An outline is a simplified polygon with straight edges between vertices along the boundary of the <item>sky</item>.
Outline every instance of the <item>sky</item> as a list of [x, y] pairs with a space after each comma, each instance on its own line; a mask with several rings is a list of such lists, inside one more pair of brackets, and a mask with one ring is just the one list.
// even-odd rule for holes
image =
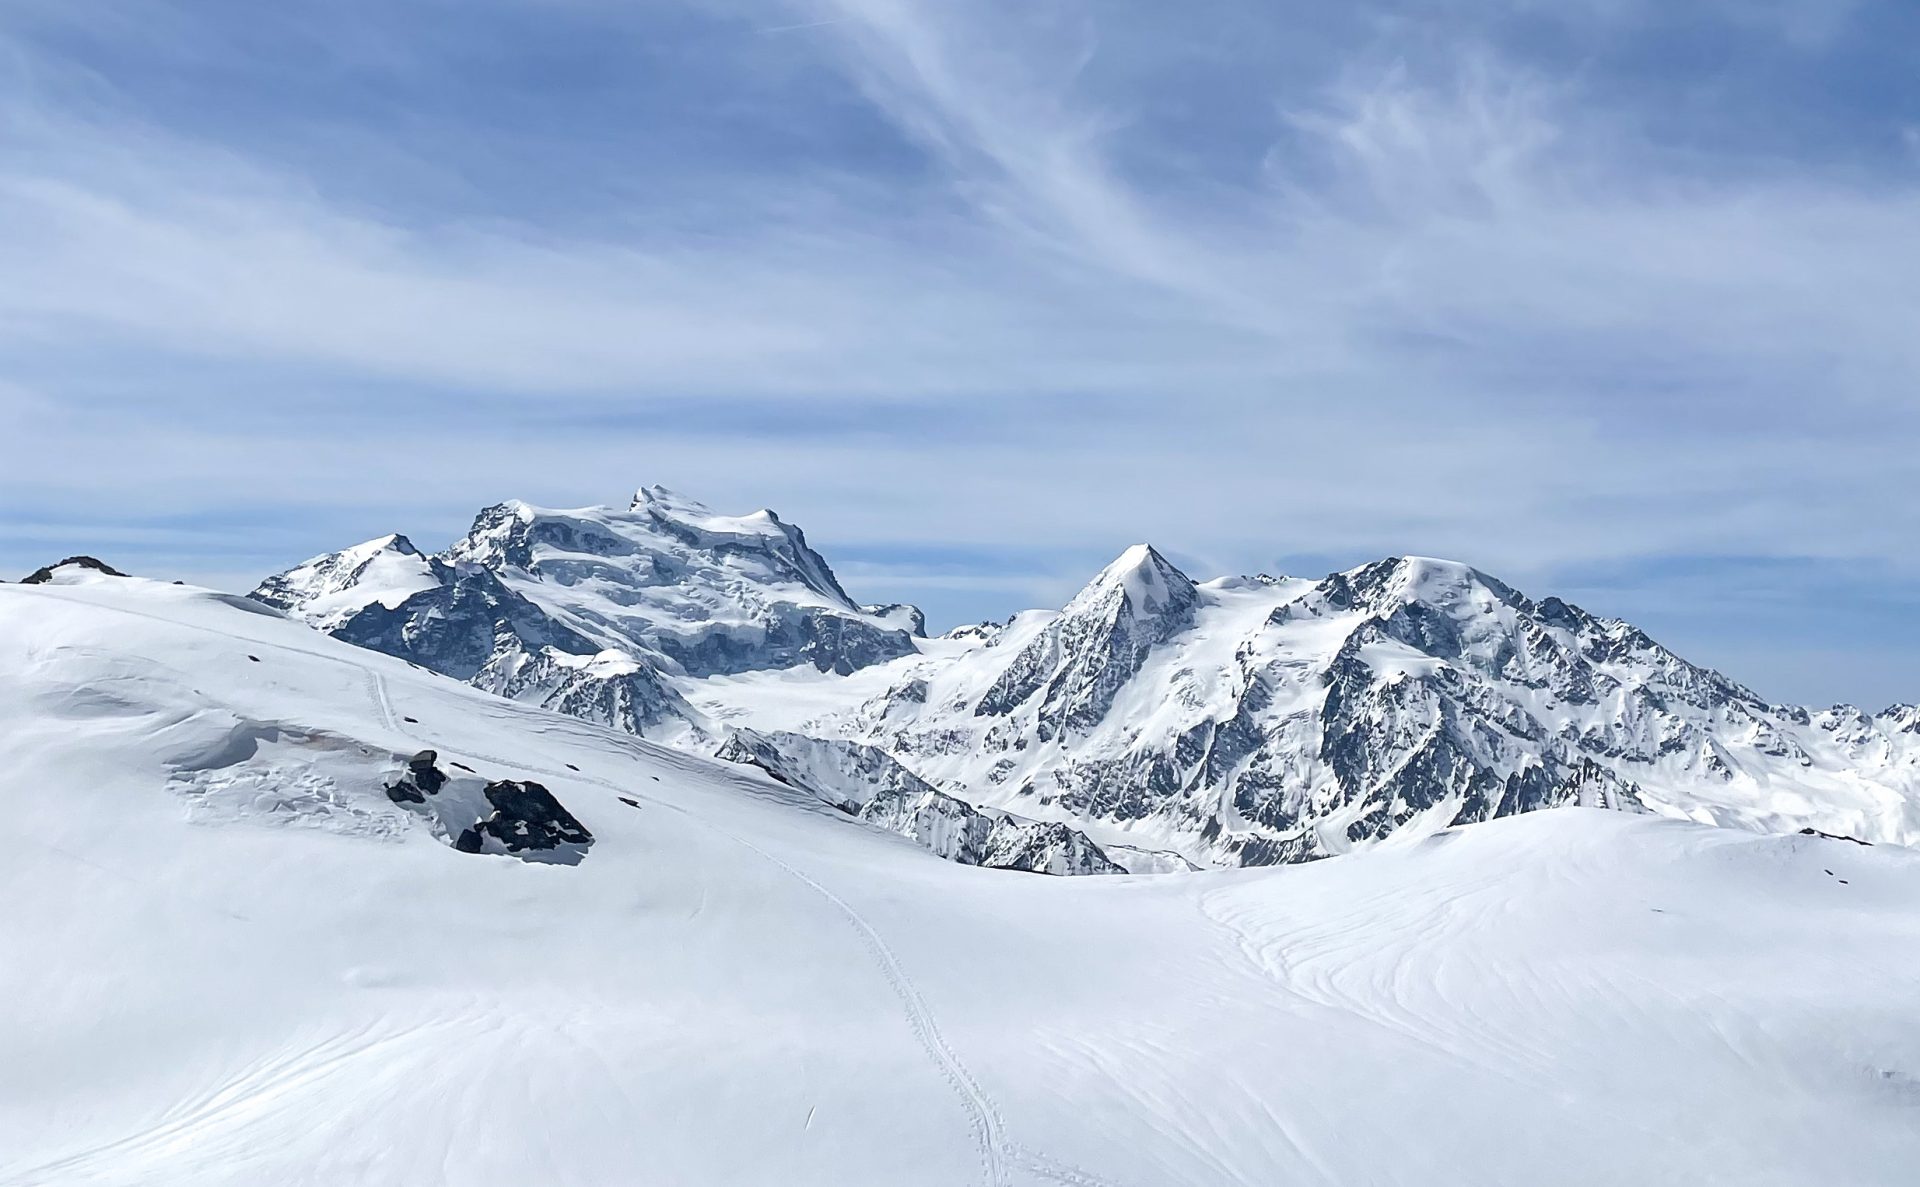
[[1920, 7], [1905, 0], [1364, 0], [1337, 5], [1279, 0], [322, 0], [287, 6], [244, 0], [10, 0], [0, 8], [0, 575], [86, 551], [132, 571], [238, 589], [309, 556], [391, 531], [444, 547], [481, 507], [513, 497], [552, 508], [619, 502], [656, 481], [733, 512], [769, 506], [803, 527], [858, 599], [922, 603], [937, 628], [1060, 602], [1129, 543], [1149, 540], [1196, 578], [1259, 571], [1314, 576], [1396, 553], [1460, 558], [1528, 592], [1631, 619], [1677, 650], [1783, 702], [1920, 701], [1920, 71]]

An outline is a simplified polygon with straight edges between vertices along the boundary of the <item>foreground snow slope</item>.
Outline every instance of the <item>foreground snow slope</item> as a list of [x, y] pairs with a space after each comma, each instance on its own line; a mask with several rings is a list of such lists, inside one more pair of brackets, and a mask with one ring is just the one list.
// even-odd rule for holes
[[[1907, 1184], [1919, 1159], [1920, 854], [1806, 837], [1770, 837], [1597, 810], [1542, 811], [1313, 865], [1153, 878], [1052, 878], [952, 865], [759, 776], [475, 691], [202, 590], [71, 574], [62, 585], [0, 588], [0, 764], [5, 771], [7, 942], [0, 980], [0, 1184], [1109, 1184]], [[484, 776], [540, 780], [595, 836], [578, 866], [461, 852], [381, 790], [401, 759], [426, 746]]]

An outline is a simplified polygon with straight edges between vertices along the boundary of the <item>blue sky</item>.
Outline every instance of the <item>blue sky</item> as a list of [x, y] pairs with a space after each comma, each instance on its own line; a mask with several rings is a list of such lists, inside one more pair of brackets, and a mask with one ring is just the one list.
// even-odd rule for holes
[[1150, 540], [1198, 576], [1251, 571], [1316, 574], [1396, 552], [1460, 557], [1523, 588], [1622, 616], [1776, 699], [1881, 703], [1920, 698], [1920, 219], [1920, 7], [1844, 0], [1403, 0], [1361, 4], [844, 0], [339, 0], [280, 6], [241, 0], [12, 0], [0, 20], [0, 563], [22, 572], [68, 550], [233, 588], [307, 556], [394, 529], [442, 545], [483, 505], [513, 496], [553, 507], [611, 502], [658, 481], [730, 510], [769, 505], [805, 527], [860, 598], [919, 600], [941, 625], [1059, 601], [1128, 542]]

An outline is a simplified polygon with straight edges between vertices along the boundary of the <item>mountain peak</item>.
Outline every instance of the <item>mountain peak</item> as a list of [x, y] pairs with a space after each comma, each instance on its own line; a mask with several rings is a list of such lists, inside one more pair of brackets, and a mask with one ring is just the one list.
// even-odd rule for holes
[[1337, 609], [1363, 609], [1373, 613], [1387, 612], [1397, 606], [1418, 602], [1436, 606], [1457, 604], [1483, 594], [1497, 601], [1510, 602], [1520, 596], [1504, 583], [1463, 562], [1424, 556], [1407, 555], [1390, 557], [1328, 576], [1319, 584], [1328, 604]]
[[41, 584], [54, 583], [58, 577], [90, 572], [113, 577], [124, 577], [128, 575], [89, 555], [75, 555], [39, 569], [22, 579], [22, 584]]
[[1053, 621], [1021, 651], [975, 706], [975, 715], [1005, 715], [1044, 689], [1040, 711], [1076, 728], [1090, 728], [1102, 722], [1120, 690], [1142, 666], [1153, 649], [1192, 624], [1202, 599], [1196, 584], [1147, 544], [1130, 546], [1079, 593]]
[[710, 517], [712, 513], [709, 506], [658, 483], [638, 488], [628, 508], [633, 511], [653, 510], [671, 514], [679, 513]]
[[[556, 641], [563, 653], [621, 650], [695, 674], [730, 673], [809, 663], [824, 670], [847, 671], [912, 652], [924, 623], [910, 606], [879, 606], [870, 613], [853, 603], [799, 528], [764, 510], [739, 516], [718, 513], [657, 483], [638, 489], [631, 505], [552, 509], [512, 500], [481, 510], [467, 534], [438, 557], [423, 557], [404, 536], [390, 535], [309, 562], [262, 582], [254, 597], [332, 631], [376, 601], [392, 613], [354, 628], [407, 657], [468, 679], [503, 621], [522, 642]], [[448, 633], [446, 599], [463, 607], [462, 630]], [[442, 636], [459, 641], [419, 650], [411, 640]], [[439, 591], [423, 602], [406, 601], [427, 589]]]
[[1141, 543], [1130, 546], [1100, 572], [1068, 605], [1067, 612], [1103, 605], [1116, 589], [1123, 592], [1134, 612], [1152, 614], [1165, 607], [1188, 605], [1194, 600], [1197, 588], [1192, 580], [1150, 545]]
[[369, 555], [380, 552], [393, 552], [401, 555], [414, 556], [422, 555], [418, 549], [406, 535], [398, 533], [392, 533], [369, 541], [348, 551], [353, 552], [363, 552]]

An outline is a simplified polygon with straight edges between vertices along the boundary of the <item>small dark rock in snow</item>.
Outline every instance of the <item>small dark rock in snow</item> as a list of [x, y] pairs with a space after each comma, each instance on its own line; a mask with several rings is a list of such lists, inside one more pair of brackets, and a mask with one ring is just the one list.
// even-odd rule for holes
[[1848, 836], [1823, 832], [1809, 827], [1800, 830], [1800, 835], [1813, 836], [1832, 840], [1845, 841], [1859, 845], [1870, 846], [1871, 842]]
[[[556, 800], [544, 785], [531, 781], [500, 780], [487, 784], [483, 794], [496, 811], [467, 831], [496, 838], [511, 852], [532, 849], [552, 849], [564, 844], [590, 845], [593, 840], [592, 834]], [[455, 845], [464, 850], [467, 833]]]
[[386, 788], [389, 798], [396, 803], [424, 803], [427, 796], [435, 794], [446, 784], [448, 777], [435, 766], [437, 751], [423, 750], [409, 759], [407, 773], [398, 781]]
[[445, 783], [448, 777], [434, 765], [437, 759], [437, 752], [430, 750], [423, 750], [409, 760], [409, 774], [415, 784], [427, 794], [435, 794]]

